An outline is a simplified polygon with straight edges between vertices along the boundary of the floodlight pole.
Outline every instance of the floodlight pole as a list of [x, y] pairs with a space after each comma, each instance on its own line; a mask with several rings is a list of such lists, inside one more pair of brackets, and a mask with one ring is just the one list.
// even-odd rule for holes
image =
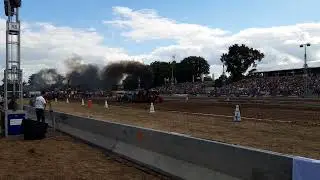
[[308, 94], [308, 72], [307, 57], [307, 47], [309, 47], [312, 45], [309, 43], [304, 43], [306, 44], [302, 44], [301, 43], [300, 48], [304, 48], [304, 68], [305, 84], [305, 98]]
[[138, 88], [140, 91], [141, 87], [141, 80], [139, 75], [138, 80]]
[[171, 71], [171, 83], [173, 86], [174, 82], [174, 66], [173, 62], [175, 62], [175, 55], [173, 55], [172, 58]]
[[223, 66], [222, 79], [222, 86], [226, 85], [225, 84], [225, 75], [226, 77], [225, 72], [225, 65], [223, 62]]

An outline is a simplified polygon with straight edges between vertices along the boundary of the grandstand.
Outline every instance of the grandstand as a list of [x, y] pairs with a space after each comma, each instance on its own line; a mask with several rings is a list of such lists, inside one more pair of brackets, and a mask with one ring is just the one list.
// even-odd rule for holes
[[218, 96], [292, 96], [301, 97], [306, 95], [306, 84], [307, 86], [308, 96], [318, 97], [320, 94], [320, 67], [313, 67], [308, 69], [308, 74], [307, 85], [304, 73], [304, 69], [302, 68], [281, 70], [263, 71], [256, 72], [251, 76], [246, 77], [240, 81], [227, 84], [222, 87], [211, 87], [214, 85], [206, 82], [193, 82], [180, 83], [173, 85], [166, 85], [156, 88], [163, 94], [188, 94], [193, 95], [208, 94]]
[[[302, 75], [304, 74], [304, 68], [296, 68], [292, 69], [286, 69], [280, 70], [262, 71], [258, 71], [254, 73], [256, 76], [267, 77], [284, 76]], [[308, 73], [311, 75], [319, 75], [320, 73], [320, 67], [309, 67], [308, 69]]]

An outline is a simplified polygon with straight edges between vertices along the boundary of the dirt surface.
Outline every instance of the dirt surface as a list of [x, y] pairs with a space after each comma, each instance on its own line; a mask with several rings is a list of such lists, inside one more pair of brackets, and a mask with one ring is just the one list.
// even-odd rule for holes
[[70, 137], [62, 135], [51, 137], [43, 140], [29, 141], [18, 140], [0, 139], [0, 179], [8, 179], [12, 180], [21, 179], [30, 179], [34, 180], [41, 179], [85, 179], [92, 180], [99, 179], [130, 180], [134, 179], [138, 180], [151, 179], [160, 179], [161, 177], [149, 174], [132, 166], [130, 163], [120, 162], [117, 157], [111, 154], [107, 155], [99, 150], [77, 141]]
[[[245, 119], [240, 123], [236, 123], [232, 122], [232, 117], [220, 116], [210, 116], [196, 115], [173, 112], [168, 112], [168, 110], [174, 110], [190, 112], [212, 113], [231, 116], [233, 115], [233, 106], [213, 104], [209, 105], [202, 102], [183, 102], [175, 101], [155, 105], [156, 113], [149, 114], [149, 104], [124, 104], [120, 106], [117, 104], [109, 104], [111, 108], [107, 109], [100, 105], [94, 104], [92, 109], [89, 109], [85, 106], [81, 106], [81, 102], [71, 102], [69, 105], [64, 102], [53, 103], [53, 110], [86, 117], [90, 116], [102, 120], [107, 120], [145, 127], [173, 132], [188, 134], [197, 137], [258, 148], [287, 154], [291, 154], [320, 159], [320, 126], [315, 123], [319, 122], [316, 112], [301, 112], [283, 109], [261, 109], [260, 107], [248, 106], [247, 109], [242, 106], [242, 116], [257, 117], [264, 119], [272, 119], [269, 121], [250, 119]], [[277, 120], [289, 120], [293, 123], [281, 122]], [[305, 116], [316, 117], [311, 120], [304, 118]], [[256, 116], [259, 112], [261, 116]]]
[[[283, 100], [278, 102], [274, 100], [272, 102], [266, 101], [258, 103], [253, 103], [249, 101], [232, 100], [228, 102], [221, 99], [216, 99], [212, 98], [203, 100], [195, 99], [190, 98], [186, 104], [184, 98], [177, 98], [174, 100], [166, 101], [163, 103], [155, 105], [157, 109], [163, 111], [178, 111], [199, 113], [214, 114], [221, 115], [232, 116], [236, 105], [240, 105], [241, 113], [243, 117], [271, 120], [286, 121], [291, 121], [295, 122], [299, 124], [320, 124], [320, 103], [314, 104], [314, 101], [305, 101], [301, 102], [297, 101], [293, 101], [282, 104]], [[148, 109], [150, 105], [142, 104], [136, 104], [124, 103], [110, 102], [111, 104], [137, 108], [144, 109]], [[104, 104], [104, 100], [97, 100], [93, 102], [103, 105]]]
[[[160, 110], [164, 110], [169, 111], [169, 110], [189, 112], [212, 114], [232, 116], [236, 105], [239, 104], [240, 106], [241, 113], [243, 117], [271, 120], [286, 121], [291, 121], [295, 122], [299, 124], [320, 124], [320, 108], [316, 110], [314, 109], [308, 109], [302, 110], [292, 109], [288, 107], [284, 106], [280, 107], [271, 107], [267, 105], [255, 104], [251, 103], [243, 104], [231, 102], [205, 102], [189, 101], [188, 103], [173, 101], [172, 102], [168, 102], [161, 104], [157, 104], [157, 108]], [[145, 108], [145, 105], [140, 104], [134, 106], [141, 108]]]

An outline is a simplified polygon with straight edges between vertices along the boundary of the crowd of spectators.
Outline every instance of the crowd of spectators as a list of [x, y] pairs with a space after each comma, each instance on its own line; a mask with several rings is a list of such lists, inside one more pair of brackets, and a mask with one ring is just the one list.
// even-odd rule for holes
[[193, 82], [195, 83], [189, 82], [187, 82], [185, 83], [169, 84], [169, 83], [161, 87], [156, 88], [160, 93], [161, 94], [199, 94], [205, 94], [206, 92], [206, 84], [201, 82]]
[[315, 75], [309, 76], [306, 82], [306, 77], [302, 75], [294, 75], [290, 76], [286, 76], [266, 77], [262, 77], [248, 78], [225, 86], [221, 88], [217, 88], [215, 94], [233, 95], [240, 96], [240, 95], [251, 96], [304, 96], [307, 87], [308, 94], [313, 95], [319, 95], [320, 89], [320, 75]]
[[[184, 83], [180, 83], [173, 85], [170, 84], [157, 88], [161, 94], [191, 94], [195, 95], [208, 94], [214, 96], [223, 96], [221, 95], [230, 96], [304, 96], [306, 88], [306, 80], [305, 76], [301, 75], [293, 75], [289, 76], [263, 77], [254, 77], [246, 78], [240, 81], [233, 83], [217, 88], [209, 88], [206, 84], [201, 82], [191, 83], [192, 82]], [[320, 94], [320, 75], [312, 75], [307, 78], [307, 89], [309, 94], [319, 96]]]
[[[237, 82], [227, 84], [221, 87], [214, 87], [214, 84], [205, 81], [203, 82], [191, 82], [179, 83], [173, 84], [169, 83], [163, 86], [155, 88], [160, 94], [181, 94], [198, 95], [221, 96], [298, 96], [300, 97], [305, 95], [306, 85], [307, 81], [307, 85], [308, 95], [320, 96], [320, 75], [311, 75], [307, 78], [303, 75], [290, 75], [288, 76], [257, 77], [251, 77], [245, 78]], [[80, 92], [68, 90], [69, 91], [53, 91], [49, 93], [51, 99], [56, 98], [60, 99], [73, 98], [103, 97], [110, 96], [113, 94], [101, 91], [93, 92]]]

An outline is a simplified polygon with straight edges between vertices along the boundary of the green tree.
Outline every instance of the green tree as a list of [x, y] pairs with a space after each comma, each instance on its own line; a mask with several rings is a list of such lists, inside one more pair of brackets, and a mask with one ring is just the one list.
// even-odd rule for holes
[[264, 54], [262, 53], [258, 50], [251, 48], [250, 48], [243, 44], [240, 46], [237, 44], [230, 46], [228, 52], [223, 54], [220, 59], [222, 63], [226, 66], [226, 72], [230, 73], [230, 77], [233, 82], [236, 81], [241, 80], [247, 71], [251, 66], [254, 70], [256, 67], [256, 63], [261, 61], [264, 57]]
[[221, 87], [229, 83], [230, 81], [230, 79], [226, 76], [222, 74], [219, 78], [214, 81], [214, 86], [217, 87]]
[[150, 67], [153, 73], [153, 84], [156, 88], [156, 86], [160, 86], [164, 84], [165, 83], [164, 80], [166, 78], [170, 78], [171, 76], [171, 67], [170, 63], [166, 62], [155, 61], [150, 64]]
[[178, 82], [182, 83], [187, 82], [191, 82], [192, 80], [192, 69], [190, 65], [188, 63], [184, 62], [181, 62], [176, 64], [176, 67], [174, 73], [175, 71], [175, 77], [176, 77]]
[[194, 76], [194, 80], [204, 74], [204, 75], [209, 74], [210, 65], [208, 63], [203, 57], [197, 56], [189, 56], [181, 61], [180, 63], [176, 65], [176, 76], [179, 82], [191, 82], [193, 79]]

